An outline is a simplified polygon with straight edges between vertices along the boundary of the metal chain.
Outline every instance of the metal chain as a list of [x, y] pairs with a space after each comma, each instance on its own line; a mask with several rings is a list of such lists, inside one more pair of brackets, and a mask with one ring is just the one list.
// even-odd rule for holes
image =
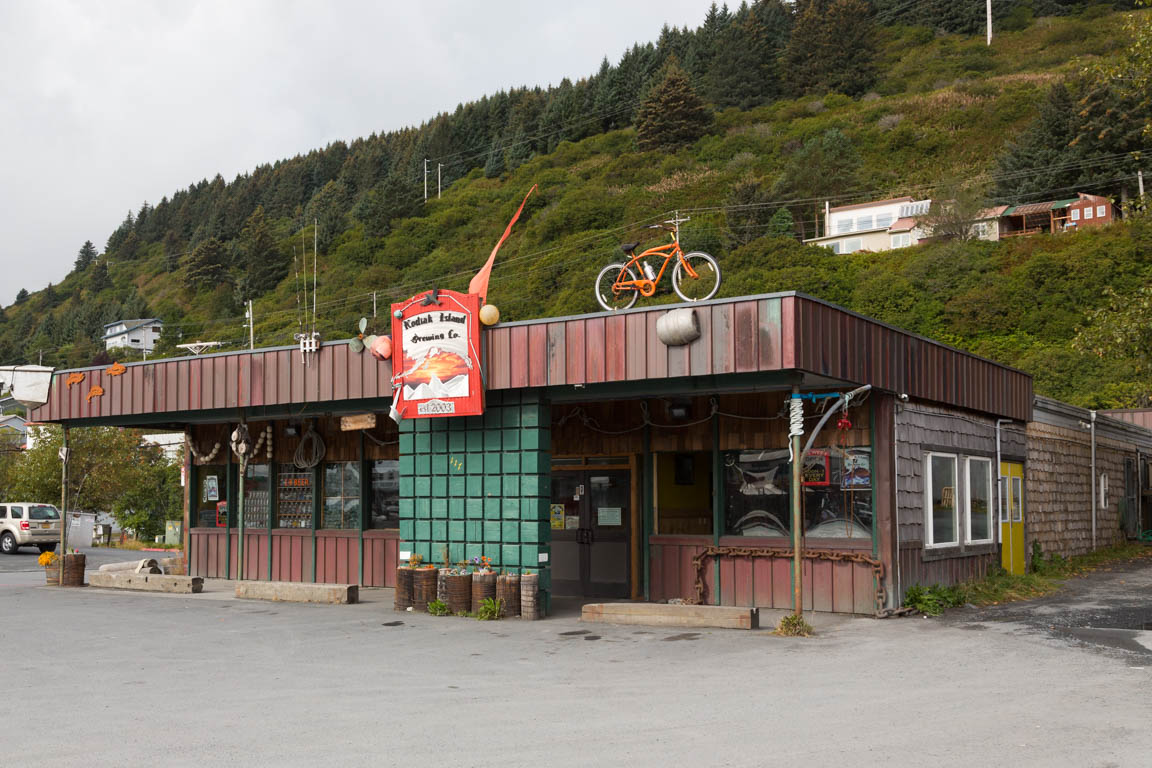
[[[787, 548], [775, 548], [724, 546], [708, 546], [691, 559], [696, 572], [695, 588], [696, 596], [689, 601], [693, 604], [705, 604], [706, 585], [704, 578], [704, 567], [707, 560], [717, 557], [777, 558], [792, 559], [794, 550]], [[862, 552], [850, 552], [831, 550], [805, 550], [801, 556], [806, 559], [839, 562], [844, 561], [857, 562], [871, 566], [875, 578], [876, 588], [874, 596], [875, 604], [875, 617], [883, 618], [911, 613], [909, 608], [892, 609], [885, 608], [886, 598], [886, 591], [883, 585], [884, 565], [882, 561]]]

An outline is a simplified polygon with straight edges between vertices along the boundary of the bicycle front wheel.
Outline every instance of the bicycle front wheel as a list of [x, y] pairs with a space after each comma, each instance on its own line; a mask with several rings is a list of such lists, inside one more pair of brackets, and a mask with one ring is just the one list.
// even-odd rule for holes
[[[684, 301], [694, 302], [712, 299], [719, 290], [721, 279], [720, 271], [716, 260], [711, 256], [702, 252], [690, 252], [677, 260], [672, 275], [672, 284], [675, 291]], [[690, 267], [695, 277], [685, 267], [685, 262]]]
[[634, 282], [636, 278], [634, 272], [623, 264], [613, 264], [604, 268], [599, 274], [596, 280], [595, 287], [596, 298], [601, 307], [609, 311], [627, 309], [633, 306], [637, 300], [638, 292], [634, 284], [619, 286], [618, 282]]

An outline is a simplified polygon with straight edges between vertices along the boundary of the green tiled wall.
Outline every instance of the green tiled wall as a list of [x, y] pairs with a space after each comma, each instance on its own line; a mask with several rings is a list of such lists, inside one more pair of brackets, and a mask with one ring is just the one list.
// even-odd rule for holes
[[481, 555], [490, 557], [495, 567], [515, 572], [539, 572], [545, 605], [550, 584], [550, 529], [549, 524], [550, 484], [550, 421], [548, 406], [534, 392], [488, 393], [485, 413], [478, 417], [408, 419], [400, 423], [400, 520], [401, 550], [421, 555], [425, 561], [440, 564], [445, 545], [453, 562]]

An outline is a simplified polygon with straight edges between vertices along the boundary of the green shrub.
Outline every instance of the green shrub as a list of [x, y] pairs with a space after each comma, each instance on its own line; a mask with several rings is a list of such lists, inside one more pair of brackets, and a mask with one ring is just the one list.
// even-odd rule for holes
[[486, 621], [497, 620], [501, 618], [503, 607], [502, 601], [490, 597], [483, 600], [479, 609], [476, 613], [478, 620]]
[[782, 618], [774, 634], [785, 636], [793, 636], [808, 637], [813, 633], [813, 629], [801, 615], [789, 614]]
[[905, 594], [904, 606], [912, 608], [925, 615], [934, 616], [942, 614], [944, 610], [962, 605], [965, 601], [965, 594], [963, 588], [958, 586], [942, 586], [937, 583], [927, 587], [916, 585], [909, 587]]
[[451, 614], [447, 604], [438, 599], [428, 603], [427, 609], [429, 614], [436, 616], [445, 616]]

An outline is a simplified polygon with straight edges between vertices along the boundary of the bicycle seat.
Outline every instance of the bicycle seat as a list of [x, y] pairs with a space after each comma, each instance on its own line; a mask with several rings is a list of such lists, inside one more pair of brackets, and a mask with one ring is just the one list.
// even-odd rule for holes
[[639, 244], [638, 242], [633, 242], [631, 243], [627, 243], [621, 244], [620, 248], [623, 252], [627, 254], [631, 254]]

